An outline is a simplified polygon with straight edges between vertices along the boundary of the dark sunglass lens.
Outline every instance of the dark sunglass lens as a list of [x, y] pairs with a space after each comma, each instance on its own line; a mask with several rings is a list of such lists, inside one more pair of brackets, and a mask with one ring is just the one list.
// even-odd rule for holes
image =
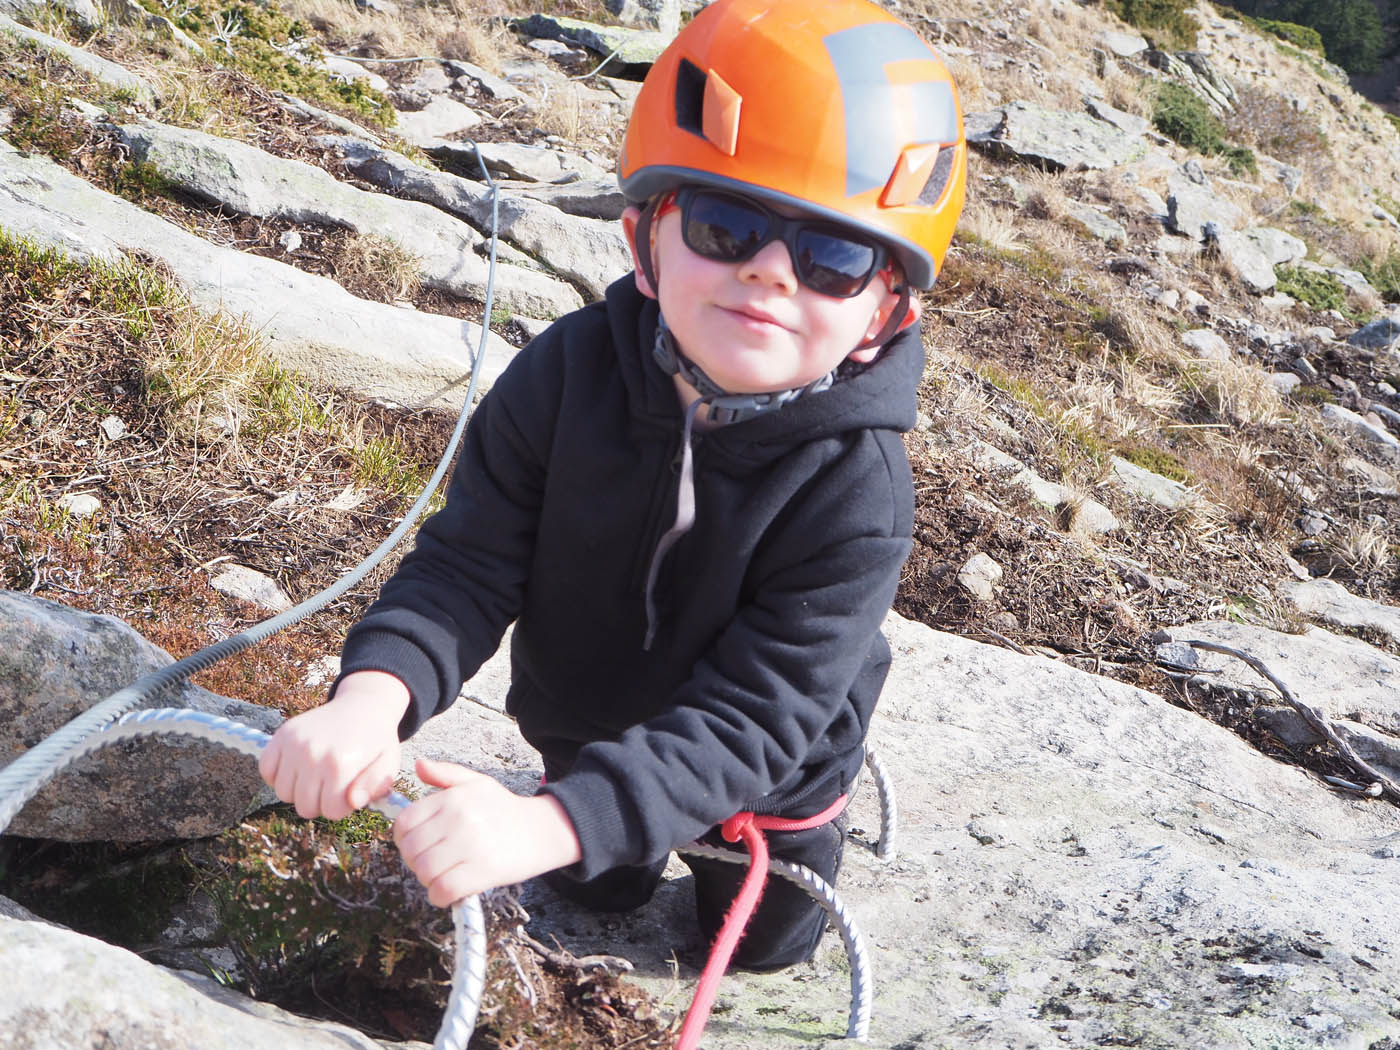
[[687, 221], [684, 231], [685, 242], [695, 252], [708, 258], [723, 261], [737, 261], [752, 255], [763, 242], [768, 226], [768, 218], [764, 213], [736, 199], [715, 194], [699, 193], [693, 198], [687, 211]]
[[879, 254], [873, 245], [809, 229], [800, 231], [797, 240], [798, 253], [795, 261], [799, 276], [807, 286], [822, 294], [838, 297], [849, 297], [858, 294], [875, 268]]

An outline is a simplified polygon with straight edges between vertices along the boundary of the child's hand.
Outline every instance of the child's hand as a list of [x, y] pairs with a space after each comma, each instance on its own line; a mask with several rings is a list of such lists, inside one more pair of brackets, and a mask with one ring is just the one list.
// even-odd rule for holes
[[407, 688], [394, 676], [374, 670], [351, 674], [341, 681], [329, 703], [293, 718], [281, 726], [265, 748], [259, 760], [259, 772], [282, 800], [294, 804], [299, 816], [339, 819], [389, 791], [399, 767], [400, 755], [397, 728], [410, 699]]
[[513, 884], [579, 860], [582, 856], [574, 828], [562, 806], [550, 796], [519, 797], [489, 777], [458, 765], [419, 759], [416, 772], [425, 783], [445, 789], [417, 801], [401, 813], [394, 824], [394, 837], [405, 862], [429, 890], [429, 900], [436, 906], [447, 907], [468, 896], [500, 886]]

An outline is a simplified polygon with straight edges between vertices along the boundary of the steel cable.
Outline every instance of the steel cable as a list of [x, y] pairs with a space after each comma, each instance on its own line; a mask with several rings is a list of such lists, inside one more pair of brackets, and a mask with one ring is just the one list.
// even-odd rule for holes
[[359, 564], [327, 588], [290, 609], [150, 673], [100, 701], [0, 769], [0, 827], [6, 827], [35, 793], [56, 771], [55, 760], [127, 712], [160, 696], [195, 674], [275, 634], [328, 605], [364, 579], [404, 537], [426, 507], [452, 462], [469, 418], [485, 358], [496, 274], [499, 215], [499, 190], [477, 146], [473, 143], [480, 168], [491, 191], [492, 213], [488, 276], [479, 347], [471, 362], [470, 381], [456, 426], [431, 478], [396, 528]]

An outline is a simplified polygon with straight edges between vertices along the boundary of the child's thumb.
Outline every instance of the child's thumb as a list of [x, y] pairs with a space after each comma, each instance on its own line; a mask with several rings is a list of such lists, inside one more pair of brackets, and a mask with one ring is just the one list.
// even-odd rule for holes
[[416, 763], [416, 771], [419, 778], [426, 784], [433, 787], [446, 788], [465, 783], [480, 775], [467, 767], [454, 763], [419, 758]]
[[380, 759], [365, 768], [351, 783], [347, 791], [346, 799], [353, 809], [361, 809], [368, 805], [371, 800], [379, 798], [389, 792], [393, 786], [393, 773], [389, 764]]

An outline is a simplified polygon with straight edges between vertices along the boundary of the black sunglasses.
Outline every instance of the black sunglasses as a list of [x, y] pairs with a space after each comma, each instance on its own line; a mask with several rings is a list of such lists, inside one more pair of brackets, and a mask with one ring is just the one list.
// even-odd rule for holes
[[675, 194], [682, 215], [683, 242], [698, 255], [716, 261], [735, 263], [749, 260], [771, 241], [780, 240], [787, 246], [797, 278], [809, 289], [836, 298], [851, 298], [861, 293], [886, 261], [886, 249], [836, 223], [784, 217], [751, 198], [703, 187], [684, 187]]

